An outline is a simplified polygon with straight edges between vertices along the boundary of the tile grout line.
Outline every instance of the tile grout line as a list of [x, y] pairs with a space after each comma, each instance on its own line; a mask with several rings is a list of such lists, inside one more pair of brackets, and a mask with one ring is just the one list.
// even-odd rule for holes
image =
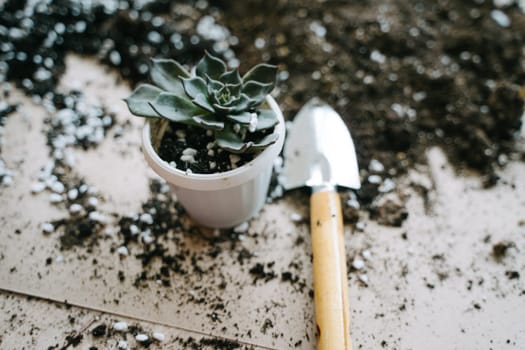
[[196, 334], [202, 336], [211, 337], [228, 341], [236, 342], [242, 345], [250, 346], [254, 346], [261, 349], [270, 350], [279, 350], [274, 348], [263, 345], [257, 344], [235, 339], [215, 335], [201, 331], [170, 324], [165, 322], [147, 319], [128, 315], [125, 313], [110, 311], [87, 305], [83, 305], [80, 303], [71, 303], [66, 300], [64, 301], [41, 295], [30, 293], [15, 289], [8, 289], [0, 286], [0, 292], [5, 293], [10, 293], [26, 297], [30, 297], [60, 305], [68, 305], [91, 311], [98, 312], [119, 317], [123, 317], [137, 321], [150, 323], [159, 325], [174, 329]]

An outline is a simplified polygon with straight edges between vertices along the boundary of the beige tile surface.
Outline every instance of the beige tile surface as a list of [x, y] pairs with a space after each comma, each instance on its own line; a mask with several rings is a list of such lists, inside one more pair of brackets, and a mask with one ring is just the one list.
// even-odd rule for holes
[[[170, 276], [171, 288], [149, 281], [141, 288], [134, 287], [134, 279], [143, 269], [140, 261], [132, 256], [122, 259], [110, 249], [118, 243], [114, 237], [101, 238], [94, 247], [60, 251], [58, 234], [43, 235], [39, 227], [43, 222], [68, 216], [66, 209], [49, 205], [47, 193], [32, 195], [28, 189], [47, 160], [43, 121], [46, 111], [16, 91], [9, 99], [22, 104], [18, 112], [7, 119], [2, 157], [16, 173], [13, 186], [0, 188], [0, 289], [21, 294], [0, 293], [0, 345], [1, 349], [38, 348], [62, 342], [70, 330], [78, 330], [96, 317], [108, 324], [126, 316], [150, 332], [160, 327], [171, 339], [202, 334], [218, 336], [265, 348], [286, 349], [290, 348], [313, 349], [315, 342], [312, 299], [309, 295], [311, 281], [310, 244], [307, 223], [294, 223], [289, 216], [297, 211], [307, 218], [307, 194], [299, 192], [288, 194], [281, 200], [267, 206], [240, 241], [219, 243], [221, 250], [214, 258], [208, 254], [215, 246], [201, 236], [180, 229], [170, 233], [173, 252], [181, 251], [202, 257], [198, 264], [207, 273]], [[502, 180], [495, 188], [484, 190], [477, 177], [457, 177], [438, 149], [428, 152], [429, 166], [421, 168], [399, 181], [397, 191], [407, 196], [409, 216], [402, 228], [385, 227], [369, 220], [361, 213], [364, 230], [345, 225], [348, 263], [368, 249], [370, 253], [363, 270], [349, 272], [353, 346], [357, 349], [395, 348], [400, 349], [519, 349], [525, 345], [525, 286], [523, 273], [525, 262], [525, 163], [511, 163], [501, 174]], [[139, 212], [141, 204], [149, 197], [148, 181], [155, 176], [147, 167], [140, 152], [139, 137], [141, 121], [130, 116], [120, 99], [129, 93], [129, 88], [116, 82], [116, 76], [90, 61], [71, 56], [62, 82], [63, 90], [80, 86], [91, 101], [114, 109], [120, 122], [132, 120], [131, 128], [119, 140], [110, 136], [95, 150], [75, 152], [78, 166], [75, 170], [88, 184], [96, 186], [102, 213], [123, 215]], [[92, 340], [88, 327], [81, 348], [89, 348], [90, 341], [102, 348], [116, 348], [119, 334]], [[248, 270], [257, 263], [274, 265], [266, 268], [278, 276], [267, 282], [255, 280]], [[514, 243], [500, 262], [492, 256], [493, 245], [501, 241]], [[293, 271], [306, 286], [303, 290], [281, 279], [281, 272]], [[416, 189], [422, 183], [430, 188], [427, 207]], [[245, 250], [255, 255], [242, 265], [238, 257]], [[180, 348], [180, 344], [166, 342], [155, 347]], [[223, 303], [225, 307], [212, 316], [214, 303]], [[521, 273], [519, 278], [509, 279], [509, 270]], [[68, 309], [60, 306], [65, 300], [76, 307]], [[118, 271], [124, 271], [127, 279], [119, 281]], [[77, 320], [72, 326], [66, 319], [71, 315]], [[56, 263], [56, 256], [63, 256], [64, 262]], [[37, 296], [29, 300], [19, 294]], [[131, 255], [140, 249], [130, 246]], [[224, 289], [218, 287], [224, 280], [227, 284]], [[305, 242], [296, 244], [300, 236]], [[196, 302], [203, 297], [207, 303]], [[54, 261], [47, 266], [46, 258]]]

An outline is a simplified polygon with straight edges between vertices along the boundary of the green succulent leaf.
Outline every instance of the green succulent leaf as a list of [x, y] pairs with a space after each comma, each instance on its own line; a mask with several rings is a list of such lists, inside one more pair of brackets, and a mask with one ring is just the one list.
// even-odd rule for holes
[[261, 109], [259, 110], [258, 111], [258, 121], [256, 126], [256, 130], [264, 130], [269, 129], [273, 127], [278, 124], [278, 120], [277, 116], [274, 111], [267, 109]]
[[191, 101], [195, 104], [200, 107], [209, 112], [214, 112], [214, 108], [213, 107], [208, 100], [208, 98], [203, 94], [197, 94], [197, 96]]
[[240, 84], [227, 84], [225, 85], [229, 90], [232, 95], [237, 97], [240, 95], [242, 87], [242, 84], [238, 83]]
[[232, 106], [238, 102], [240, 98], [240, 96], [236, 95], [232, 95], [232, 94], [230, 90], [227, 86], [224, 86], [224, 87], [217, 91], [213, 92], [214, 100], [215, 102], [223, 106]]
[[216, 93], [219, 90], [223, 89], [225, 86], [226, 85], [217, 80], [210, 78], [212, 77], [207, 76], [206, 78], [207, 84], [208, 93], [211, 95], [212, 93]]
[[167, 91], [180, 94], [184, 91], [179, 77], [183, 77], [185, 78], [190, 77], [190, 73], [185, 70], [179, 63], [171, 59], [152, 59], [152, 65], [150, 73], [151, 78], [154, 84], [163, 89]]
[[224, 149], [233, 153], [243, 153], [249, 146], [248, 144], [243, 142], [239, 135], [229, 128], [224, 129], [216, 132], [215, 136], [218, 146]]
[[[140, 116], [160, 119], [153, 123], [167, 125], [171, 122], [180, 123], [194, 126], [202, 130], [213, 130], [218, 146], [232, 153], [251, 152], [261, 150], [275, 142], [279, 137], [275, 132], [265, 136], [255, 131], [262, 131], [266, 134], [270, 133], [278, 122], [277, 114], [268, 109], [257, 110], [258, 106], [274, 88], [276, 77], [277, 67], [269, 64], [260, 64], [253, 67], [242, 78], [237, 69], [228, 70], [224, 61], [207, 52], [190, 73], [181, 65], [172, 59], [152, 59], [151, 76], [152, 84], [144, 84], [137, 87], [125, 101], [131, 113]], [[244, 141], [248, 135], [250, 141]]]
[[150, 102], [150, 106], [159, 114], [163, 117], [171, 121], [178, 122], [190, 125], [198, 125], [192, 118], [194, 116], [204, 114], [207, 112], [205, 111], [185, 98], [174, 94], [163, 92], [152, 102]]
[[206, 81], [202, 78], [198, 77], [194, 77], [192, 78], [188, 78], [182, 79], [182, 83], [184, 87], [184, 91], [185, 91], [187, 95], [193, 99], [196, 98], [197, 95], [202, 94], [206, 96], [208, 95], [208, 91]]
[[233, 106], [233, 114], [236, 114], [245, 111], [250, 106], [251, 100], [246, 94], [241, 94], [238, 101], [235, 104], [235, 106]]
[[216, 103], [213, 103], [213, 106], [214, 110], [220, 114], [228, 114], [234, 112], [234, 107], [224, 106], [220, 104]]
[[268, 94], [273, 88], [272, 84], [261, 83], [254, 81], [249, 81], [242, 85], [242, 93], [246, 94], [253, 102], [253, 104], [257, 104], [261, 102]]
[[226, 84], [237, 85], [242, 83], [242, 79], [240, 75], [238, 70], [234, 69], [236, 70], [227, 71], [220, 76], [219, 79], [223, 84]]
[[279, 136], [277, 133], [267, 135], [260, 140], [255, 142], [251, 141], [247, 142], [243, 142], [239, 135], [232, 131], [225, 128], [224, 130], [215, 133], [216, 137], [217, 145], [222, 148], [232, 153], [236, 153], [253, 152], [262, 150], [274, 143], [278, 140]]
[[213, 79], [217, 80], [226, 70], [226, 64], [220, 59], [206, 52], [204, 57], [200, 60], [196, 67], [196, 74], [200, 77], [204, 79], [208, 76]]
[[195, 116], [192, 118], [195, 122], [201, 126], [206, 129], [213, 130], [220, 130], [224, 129], [225, 123], [216, 119], [211, 115], [207, 114], [209, 115], [203, 115]]
[[279, 134], [275, 133], [274, 133], [267, 135], [262, 139], [261, 140], [254, 143], [253, 142], [251, 143], [246, 151], [248, 151], [253, 152], [262, 150], [274, 143], [279, 139]]
[[229, 114], [225, 117], [228, 119], [232, 121], [236, 122], [240, 124], [245, 124], [245, 125], [249, 124], [253, 113], [247, 112], [246, 111], [238, 114]]
[[262, 63], [264, 64], [259, 64], [250, 69], [243, 77], [242, 80], [244, 84], [249, 81], [253, 81], [265, 84], [271, 84], [272, 89], [275, 83], [277, 70], [277, 66], [272, 65]]
[[152, 109], [148, 102], [156, 99], [158, 95], [162, 93], [163, 91], [157, 87], [149, 84], [142, 84], [135, 89], [130, 96], [123, 100], [127, 103], [128, 108], [133, 115], [144, 117], [159, 117], [161, 116]]

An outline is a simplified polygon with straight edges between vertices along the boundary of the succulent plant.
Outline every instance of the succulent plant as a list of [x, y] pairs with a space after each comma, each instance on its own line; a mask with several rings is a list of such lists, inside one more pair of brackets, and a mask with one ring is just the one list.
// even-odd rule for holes
[[224, 61], [207, 53], [189, 73], [180, 63], [170, 59], [152, 59], [151, 80], [156, 85], [146, 84], [139, 85], [125, 101], [131, 113], [137, 116], [152, 118], [164, 118], [170, 121], [202, 128], [204, 132], [212, 129], [218, 146], [232, 153], [252, 152], [261, 150], [277, 141], [279, 135], [274, 132], [274, 126], [279, 122], [273, 110], [258, 108], [275, 86], [277, 67], [269, 64], [258, 64], [241, 77], [238, 70], [228, 70]]

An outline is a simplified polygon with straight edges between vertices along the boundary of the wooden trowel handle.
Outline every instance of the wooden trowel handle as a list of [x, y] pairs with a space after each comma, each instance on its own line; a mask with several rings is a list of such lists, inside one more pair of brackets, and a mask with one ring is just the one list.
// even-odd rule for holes
[[313, 192], [310, 200], [313, 261], [315, 309], [319, 337], [317, 350], [351, 350], [348, 297], [346, 258], [344, 244], [341, 202], [338, 194], [334, 191]]

